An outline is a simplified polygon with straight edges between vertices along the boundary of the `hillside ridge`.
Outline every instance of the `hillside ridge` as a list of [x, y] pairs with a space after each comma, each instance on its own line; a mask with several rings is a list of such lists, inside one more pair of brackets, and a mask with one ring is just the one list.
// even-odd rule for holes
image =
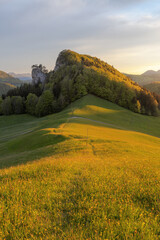
[[[64, 101], [67, 105], [68, 102], [73, 101], [83, 96], [88, 93], [98, 96], [115, 103], [121, 106], [129, 109], [136, 112], [142, 113], [149, 114], [148, 110], [144, 110], [147, 106], [147, 98], [150, 98], [151, 102], [155, 98], [155, 103], [160, 100], [152, 95], [149, 91], [144, 89], [128, 77], [120, 72], [116, 69], [107, 63], [101, 60], [96, 57], [92, 57], [88, 55], [79, 54], [73, 51], [69, 50], [62, 50], [57, 59], [56, 64], [54, 69], [54, 73], [50, 79], [53, 84], [53, 89], [54, 93], [57, 97], [61, 96], [61, 101], [63, 96]], [[57, 93], [56, 88], [61, 88], [64, 90], [62, 94]], [[152, 111], [151, 116], [155, 110]], [[70, 91], [70, 94], [66, 93]], [[150, 104], [153, 106], [153, 102]]]
[[[35, 77], [32, 81], [32, 84], [25, 84], [18, 88], [9, 91], [2, 102], [2, 113], [8, 114], [17, 113], [27, 113], [41, 117], [52, 113], [59, 112], [76, 100], [88, 94], [92, 94], [102, 98], [137, 113], [158, 116], [160, 113], [160, 96], [152, 93], [148, 90], [143, 88], [109, 64], [101, 60], [96, 57], [92, 57], [88, 55], [82, 55], [70, 50], [64, 50], [59, 53], [54, 70], [49, 72], [47, 70], [42, 64], [32, 66], [32, 73], [36, 71]], [[6, 111], [6, 106], [9, 105], [10, 111]], [[11, 108], [15, 105], [14, 109]]]

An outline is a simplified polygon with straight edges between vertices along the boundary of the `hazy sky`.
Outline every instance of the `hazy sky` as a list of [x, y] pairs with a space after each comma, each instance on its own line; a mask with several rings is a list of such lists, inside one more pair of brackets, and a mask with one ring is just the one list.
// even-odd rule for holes
[[58, 53], [64, 49], [70, 49], [77, 52], [96, 56], [109, 63], [122, 72], [135, 73], [141, 73], [148, 69], [152, 69], [156, 70], [160, 69], [160, 0], [0, 0], [0, 69], [9, 72], [30, 72], [31, 65], [41, 63], [46, 66], [49, 70], [54, 68], [55, 63]]

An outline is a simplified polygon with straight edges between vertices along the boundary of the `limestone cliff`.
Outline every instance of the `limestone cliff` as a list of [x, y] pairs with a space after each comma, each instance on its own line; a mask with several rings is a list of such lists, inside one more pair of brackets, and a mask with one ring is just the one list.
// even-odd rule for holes
[[46, 76], [46, 74], [43, 70], [43, 69], [42, 65], [36, 66], [38, 65], [33, 65], [32, 70], [32, 83], [34, 84], [38, 84], [40, 82], [43, 84], [45, 84]]
[[65, 52], [67, 55], [68, 50], [64, 50], [60, 52], [58, 57], [56, 61], [56, 64], [54, 69], [55, 73], [61, 66], [65, 66], [67, 64], [66, 60], [64, 56], [65, 56]]

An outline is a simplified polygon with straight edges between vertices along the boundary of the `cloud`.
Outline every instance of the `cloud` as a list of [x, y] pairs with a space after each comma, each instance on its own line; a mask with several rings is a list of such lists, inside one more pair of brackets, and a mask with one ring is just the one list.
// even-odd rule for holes
[[1, 34], [0, 43], [2, 60], [0, 60], [0, 65], [5, 68], [5, 64], [8, 63], [9, 72], [16, 69], [10, 69], [16, 64], [14, 60], [16, 55], [17, 65], [17, 69], [23, 68], [23, 62], [27, 63], [29, 68], [32, 63], [41, 62], [53, 68], [54, 62], [59, 51], [65, 48], [71, 48], [71, 49], [105, 58], [108, 61], [104, 56], [109, 56], [109, 58], [115, 60], [116, 53], [121, 54], [121, 58], [124, 57], [122, 53], [127, 51], [130, 56], [134, 55], [137, 48], [137, 54], [141, 52], [140, 49], [147, 49], [147, 47], [154, 48], [159, 45], [160, 37], [159, 29], [160, 25], [160, 17], [157, 12], [155, 15], [155, 8], [157, 11], [157, 1], [153, 0], [151, 6], [151, 1], [145, 0], [57, 0], [11, 0], [0, 0], [1, 7], [0, 10], [0, 28]]
[[122, 6], [135, 5], [142, 3], [145, 3], [149, 1], [147, 0], [128, 0], [130, 1], [126, 0], [109, 0], [108, 2], [111, 4], [118, 6]]

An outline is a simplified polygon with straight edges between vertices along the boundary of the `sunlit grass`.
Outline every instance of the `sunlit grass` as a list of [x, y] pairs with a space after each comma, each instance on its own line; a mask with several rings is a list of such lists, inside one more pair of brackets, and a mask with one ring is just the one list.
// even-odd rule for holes
[[[69, 119], [75, 114], [76, 108], [73, 112], [73, 105], [60, 114], [50, 116], [40, 119], [16, 116], [13, 122], [6, 118], [6, 129], [0, 126], [1, 133], [0, 138], [0, 168], [0, 239], [70, 239], [118, 239], [156, 240], [160, 239], [160, 232], [159, 228], [160, 216], [160, 138], [156, 137], [160, 132], [158, 128], [155, 135], [155, 129], [160, 119], [152, 118], [145, 121], [154, 121], [155, 125], [149, 126], [149, 135], [145, 133], [143, 126], [138, 133], [137, 123], [141, 117], [126, 110], [125, 116], [129, 116], [123, 119], [124, 113], [120, 112], [119, 122], [115, 120], [117, 115], [117, 106], [110, 111], [112, 104], [108, 103], [108, 110], [101, 101], [91, 97], [92, 106], [85, 107], [85, 101], [89, 101], [88, 97], [77, 104], [79, 114], [87, 114], [87, 118], [109, 122], [113, 125], [106, 125], [85, 119]], [[136, 121], [131, 128], [122, 123], [122, 119], [127, 121], [133, 117]], [[3, 142], [4, 138], [11, 134], [12, 138]], [[33, 131], [24, 134], [27, 127]], [[97, 104], [94, 108], [93, 103], [97, 100]], [[15, 135], [21, 131], [21, 135]], [[7, 120], [8, 122], [8, 133], [7, 129]], [[113, 124], [117, 125], [114, 129]], [[24, 121], [24, 125], [20, 124]]]
[[124, 152], [128, 149], [123, 148], [123, 156], [120, 152], [114, 153], [115, 149], [111, 150], [104, 156], [98, 156], [98, 150], [94, 154], [90, 151], [77, 154], [73, 153], [69, 155], [45, 158], [33, 163], [16, 167], [1, 171], [1, 218], [2, 233], [0, 237], [10, 239], [71, 239], [159, 239], [159, 176], [152, 165], [152, 161], [149, 161], [149, 157], [143, 159], [140, 153], [141, 161], [139, 161], [138, 154], [134, 157], [130, 154]]

